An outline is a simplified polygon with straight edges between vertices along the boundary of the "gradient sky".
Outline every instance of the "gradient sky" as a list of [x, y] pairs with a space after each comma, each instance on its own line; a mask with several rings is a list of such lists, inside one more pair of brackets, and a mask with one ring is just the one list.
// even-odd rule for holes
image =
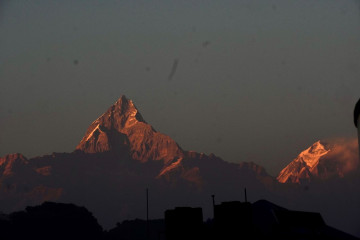
[[343, 137], [356, 137], [356, 131], [353, 125], [352, 110], [360, 95], [360, 0], [292, 0], [154, 1], [142, 0], [120, 1], [51, 1], [47, 0], [31, 1], [17, 1], [1, 0], [0, 8], [0, 156], [18, 151], [29, 157], [57, 152], [71, 152], [82, 138], [88, 126], [123, 94], [133, 100], [147, 122], [157, 130], [170, 136], [185, 149], [208, 153], [212, 152], [226, 160], [234, 162], [253, 161], [265, 167], [274, 176], [301, 151], [320, 139]]

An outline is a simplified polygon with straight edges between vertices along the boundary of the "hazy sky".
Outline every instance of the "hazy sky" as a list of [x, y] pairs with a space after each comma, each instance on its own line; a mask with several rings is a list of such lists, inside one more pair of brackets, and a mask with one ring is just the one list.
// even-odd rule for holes
[[253, 161], [263, 166], [274, 175], [303, 150], [319, 139], [339, 137], [356, 137], [356, 131], [353, 125], [352, 110], [360, 95], [360, 0], [256, 0], [152, 1], [146, 0], [116, 1], [40, 1], [13, 1], [1, 0], [0, 8], [0, 156], [18, 151], [29, 157], [57, 152], [71, 152], [82, 138], [88, 126], [123, 94], [133, 100], [147, 122], [157, 130], [170, 136], [185, 149], [208, 153], [212, 152], [228, 161]]

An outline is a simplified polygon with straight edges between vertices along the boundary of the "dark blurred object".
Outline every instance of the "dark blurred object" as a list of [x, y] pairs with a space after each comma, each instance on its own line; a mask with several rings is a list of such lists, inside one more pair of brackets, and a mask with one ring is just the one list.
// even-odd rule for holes
[[12, 233], [10, 239], [91, 239], [102, 239], [102, 228], [98, 223], [96, 219], [86, 208], [77, 206], [73, 204], [58, 203], [50, 202], [44, 202], [42, 205], [33, 207], [27, 207], [25, 211], [16, 212], [9, 215], [9, 218], [11, 226], [10, 230]]

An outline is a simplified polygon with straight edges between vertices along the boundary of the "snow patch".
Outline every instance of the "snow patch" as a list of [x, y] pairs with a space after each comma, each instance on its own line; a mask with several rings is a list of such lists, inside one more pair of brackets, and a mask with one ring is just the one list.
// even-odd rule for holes
[[93, 134], [97, 129], [101, 132], [102, 132], [99, 127], [99, 123], [88, 136], [85, 141], [87, 141], [91, 138]]
[[298, 159], [304, 161], [308, 167], [312, 170], [318, 163], [320, 158], [328, 153], [331, 150], [326, 150], [322, 144], [318, 141], [310, 147], [304, 151], [299, 155]]
[[172, 170], [180, 166], [181, 162], [183, 159], [184, 158], [180, 158], [175, 162], [174, 162], [167, 167], [162, 170], [158, 176], [159, 177]]

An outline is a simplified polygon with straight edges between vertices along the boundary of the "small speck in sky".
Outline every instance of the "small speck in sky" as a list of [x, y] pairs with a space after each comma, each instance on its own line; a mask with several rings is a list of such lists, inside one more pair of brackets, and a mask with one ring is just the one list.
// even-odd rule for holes
[[78, 65], [79, 63], [79, 62], [76, 58], [73, 62], [74, 65]]
[[168, 78], [168, 81], [171, 81], [176, 72], [179, 61], [179, 59], [175, 58], [173, 63], [171, 71]]
[[206, 46], [210, 45], [211, 42], [209, 41], [205, 41], [202, 43], [202, 47], [208, 47]]

